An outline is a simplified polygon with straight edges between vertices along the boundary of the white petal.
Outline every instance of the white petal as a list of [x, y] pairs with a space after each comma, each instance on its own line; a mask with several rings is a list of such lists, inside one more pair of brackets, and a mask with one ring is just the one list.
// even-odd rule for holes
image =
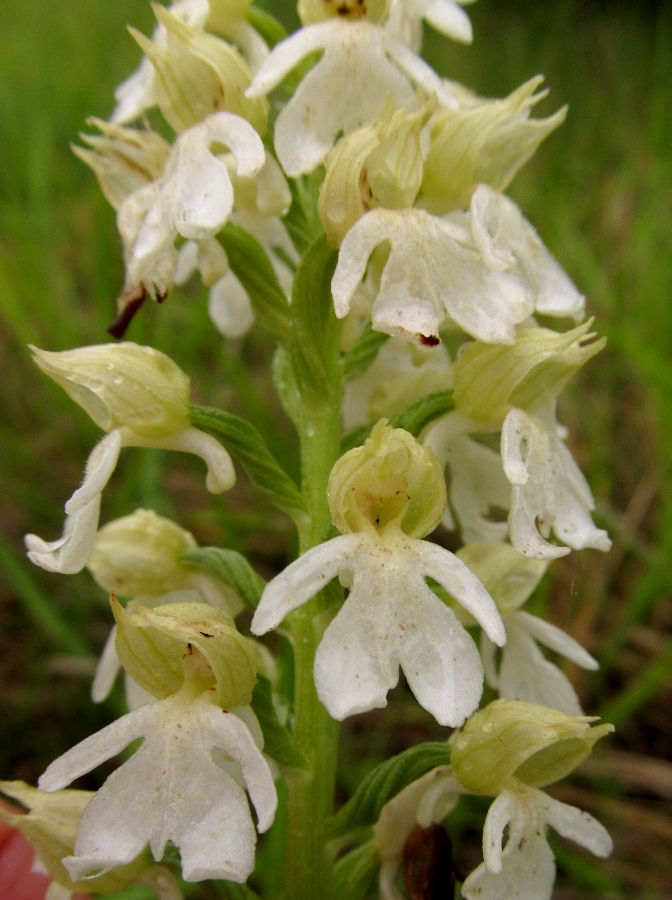
[[502, 871], [498, 874], [491, 874], [483, 864], [470, 874], [462, 886], [462, 896], [467, 900], [551, 900], [555, 875], [555, 866], [554, 857], [542, 832], [526, 835], [505, 857]]
[[270, 582], [265, 588], [253, 618], [251, 628], [253, 634], [260, 635], [277, 627], [287, 614], [311, 598], [342, 570], [351, 568], [354, 555], [361, 542], [357, 535], [342, 535], [317, 546], [301, 556]]
[[500, 615], [494, 602], [483, 585], [467, 566], [453, 554], [441, 547], [428, 541], [413, 541], [413, 551], [421, 561], [426, 575], [434, 579], [475, 618], [494, 643], [502, 647], [506, 640], [506, 632]]
[[383, 32], [383, 43], [387, 53], [408, 76], [415, 84], [425, 89], [429, 93], [435, 93], [443, 107], [457, 108], [458, 102], [449, 89], [446, 83], [440, 78], [429, 64], [403, 44], [394, 39], [391, 34]]
[[585, 669], [592, 670], [597, 670], [599, 666], [598, 662], [573, 638], [564, 631], [540, 618], [529, 614], [523, 611], [519, 611], [514, 614], [518, 626], [524, 629], [527, 633], [546, 646]]
[[116, 625], [110, 632], [96, 670], [92, 686], [92, 699], [94, 703], [99, 703], [105, 700], [111, 691], [121, 666], [116, 651]]
[[173, 280], [176, 285], [182, 285], [186, 283], [198, 266], [198, 245], [196, 241], [189, 240], [185, 242], [179, 250], [177, 266], [175, 272]]
[[66, 518], [62, 537], [55, 542], [45, 542], [37, 536], [30, 534], [25, 536], [28, 558], [35, 564], [46, 570], [63, 574], [75, 574], [84, 568], [94, 545], [99, 519], [101, 497], [98, 495], [85, 506]]
[[194, 428], [188, 428], [181, 432], [158, 439], [148, 439], [131, 432], [129, 439], [133, 446], [162, 449], [174, 451], [191, 453], [202, 458], [207, 465], [206, 487], [212, 493], [220, 493], [231, 488], [235, 482], [235, 472], [231, 458], [226, 450], [213, 436]]
[[380, 900], [403, 900], [402, 896], [395, 886], [394, 882], [401, 863], [401, 859], [388, 859], [383, 861], [380, 869], [379, 880], [379, 886]]
[[213, 705], [209, 705], [202, 716], [201, 723], [204, 732], [215, 745], [223, 750], [240, 765], [251, 799], [257, 813], [259, 832], [264, 833], [272, 824], [277, 806], [277, 795], [271, 772], [248, 727], [237, 715], [224, 711]]
[[503, 698], [541, 704], [561, 711], [568, 715], [582, 715], [582, 711], [576, 694], [571, 684], [564, 674], [554, 665], [545, 659], [534, 641], [526, 632], [515, 626], [515, 613], [507, 617], [507, 643], [503, 650], [499, 676], [499, 694]]
[[127, 673], [124, 674], [124, 685], [126, 704], [130, 712], [132, 712], [151, 703], [155, 702], [156, 698], [148, 691], [142, 687]]
[[104, 489], [116, 467], [120, 451], [122, 447], [122, 434], [119, 429], [115, 429], [103, 438], [93, 449], [86, 464], [83, 484], [72, 496], [65, 505], [66, 514], [73, 514], [92, 501]]
[[575, 841], [599, 857], [606, 857], [610, 855], [613, 849], [613, 841], [604, 827], [588, 813], [577, 808], [560, 802], [542, 792], [538, 792], [543, 795], [543, 803], [546, 822], [564, 837]]
[[345, 22], [333, 18], [301, 30], [320, 29], [324, 32], [324, 56], [305, 76], [291, 99], [277, 117], [275, 131], [275, 146], [278, 158], [286, 174], [294, 178], [313, 170], [332, 148], [338, 133], [346, 134], [374, 120], [390, 92], [398, 108], [414, 97], [410, 82], [387, 58], [383, 44], [384, 31], [367, 21]]
[[495, 800], [490, 807], [484, 824], [483, 839], [483, 850], [485, 866], [490, 873], [497, 874], [502, 871], [502, 842], [506, 826], [521, 818], [521, 814], [517, 794], [511, 791], [504, 790]]
[[499, 690], [499, 678], [497, 673], [496, 660], [496, 646], [484, 632], [482, 632], [480, 642], [481, 656], [484, 668], [485, 677], [489, 686], [495, 690]]
[[489, 448], [466, 437], [456, 437], [446, 450], [451, 473], [450, 502], [458, 517], [462, 538], [466, 543], [481, 542], [502, 542], [508, 535], [508, 522], [494, 522], [487, 518], [493, 506], [507, 511], [509, 507], [511, 489], [504, 473], [500, 456]]
[[466, 13], [455, 3], [450, 0], [436, 0], [430, 6], [425, 15], [425, 20], [434, 28], [441, 33], [463, 43], [470, 44], [474, 38], [470, 20]]
[[100, 731], [81, 742], [52, 763], [38, 780], [38, 786], [42, 791], [53, 792], [61, 789], [122, 751], [131, 742], [142, 735], [143, 731], [153, 715], [147, 716], [143, 709], [123, 716]]
[[218, 280], [211, 288], [209, 293], [208, 310], [211, 320], [219, 332], [223, 335], [230, 338], [240, 338], [250, 329], [254, 321], [254, 313], [247, 293], [231, 270], [226, 275]]
[[297, 66], [308, 54], [324, 47], [329, 41], [333, 26], [329, 20], [302, 28], [278, 44], [273, 49], [256, 74], [252, 82], [245, 92], [247, 97], [254, 98], [264, 96], [280, 83], [289, 72]]
[[43, 900], [71, 900], [73, 893], [68, 888], [61, 885], [54, 881], [52, 881], [49, 885]]

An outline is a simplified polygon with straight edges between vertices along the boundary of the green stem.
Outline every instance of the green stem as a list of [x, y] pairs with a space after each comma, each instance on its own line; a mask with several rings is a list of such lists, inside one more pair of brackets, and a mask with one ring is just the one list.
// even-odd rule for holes
[[[327, 599], [322, 592], [295, 612], [288, 622], [295, 655], [294, 739], [309, 762], [308, 771], [289, 777], [288, 839], [285, 884], [285, 900], [313, 900], [328, 897], [330, 892], [331, 867], [324, 850], [326, 820], [332, 814], [339, 728], [318, 699], [313, 678], [315, 652], [331, 616]], [[314, 412], [307, 411], [301, 432], [302, 469], [302, 488], [311, 519], [300, 535], [300, 553], [305, 552], [325, 539], [331, 522], [326, 496], [326, 488], [330, 471], [339, 454], [339, 405]]]

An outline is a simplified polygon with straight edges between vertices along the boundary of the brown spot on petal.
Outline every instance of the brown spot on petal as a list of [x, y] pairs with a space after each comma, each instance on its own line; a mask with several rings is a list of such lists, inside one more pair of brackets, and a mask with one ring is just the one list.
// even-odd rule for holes
[[419, 334], [418, 337], [420, 342], [423, 346], [432, 347], [437, 346], [440, 342], [440, 338], [434, 335], [425, 335]]

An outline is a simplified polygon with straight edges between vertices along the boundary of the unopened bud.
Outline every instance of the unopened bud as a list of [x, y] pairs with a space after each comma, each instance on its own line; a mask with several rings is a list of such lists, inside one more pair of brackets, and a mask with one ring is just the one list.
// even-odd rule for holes
[[[249, 641], [239, 634], [231, 617], [207, 604], [195, 603], [168, 604], [152, 609], [132, 604], [125, 609], [112, 596], [111, 603], [117, 626], [116, 650], [120, 661], [130, 676], [143, 688], [159, 699], [175, 694], [182, 686], [185, 676], [200, 681], [214, 689], [213, 701], [226, 709], [249, 703], [256, 678], [255, 654], [249, 646]], [[188, 658], [197, 652], [195, 663]]]
[[546, 706], [514, 700], [498, 699], [471, 717], [453, 743], [451, 762], [454, 775], [465, 788], [473, 793], [494, 796], [507, 788], [513, 778], [533, 788], [541, 788], [562, 779], [588, 756], [597, 740], [614, 730], [613, 725], [605, 723], [591, 728], [590, 723], [596, 721], [596, 717], [570, 716]]
[[567, 332], [559, 333], [542, 327], [518, 328], [514, 345], [496, 345], [475, 341], [467, 345], [454, 366], [454, 397], [456, 410], [477, 421], [501, 423], [512, 406], [534, 413], [556, 399], [574, 373], [605, 347], [606, 338], [594, 339], [596, 334], [589, 332], [593, 319]]
[[124, 425], [142, 438], [157, 439], [178, 433], [190, 427], [188, 403], [190, 386], [189, 377], [167, 356], [151, 347], [141, 346], [130, 341], [116, 344], [93, 345], [62, 352], [49, 352], [31, 346], [37, 366], [64, 389], [69, 396], [86, 411], [96, 424], [107, 432]]
[[390, 427], [383, 418], [374, 427], [369, 438], [362, 447], [355, 448], [340, 458], [333, 468], [328, 483], [328, 500], [333, 522], [342, 533], [355, 532], [372, 527], [380, 532], [395, 522], [409, 537], [420, 538], [429, 533], [439, 522], [446, 505], [445, 481], [438, 461], [433, 453], [425, 448], [407, 431]]
[[97, 583], [105, 590], [126, 597], [157, 597], [183, 587], [190, 571], [179, 561], [182, 554], [197, 546], [194, 537], [169, 519], [160, 516], [150, 510], [138, 509], [133, 514], [110, 522], [98, 531], [93, 549], [86, 564]]

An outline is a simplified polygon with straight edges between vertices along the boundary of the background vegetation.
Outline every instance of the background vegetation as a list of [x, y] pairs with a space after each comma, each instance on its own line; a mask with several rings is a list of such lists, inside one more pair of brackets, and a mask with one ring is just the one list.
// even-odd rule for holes
[[[533, 603], [580, 640], [602, 663], [597, 675], [567, 667], [587, 710], [617, 724], [617, 734], [555, 794], [598, 815], [616, 839], [615, 856], [599, 865], [566, 843], [556, 845], [561, 872], [556, 898], [633, 897], [657, 900], [672, 896], [672, 705], [672, 268], [672, 5], [657, 3], [574, 0], [483, 0], [469, 9], [476, 37], [470, 49], [428, 34], [426, 55], [439, 70], [489, 96], [502, 96], [539, 71], [553, 90], [541, 113], [569, 102], [569, 117], [514, 182], [511, 192], [588, 299], [598, 330], [609, 337], [608, 349], [574, 382], [562, 404], [561, 419], [570, 426], [572, 448], [598, 499], [597, 521], [615, 538], [611, 554], [586, 551], [555, 562]], [[63, 504], [81, 477], [83, 463], [98, 435], [94, 424], [30, 364], [27, 343], [55, 350], [104, 341], [123, 275], [114, 217], [89, 171], [68, 150], [88, 115], [109, 116], [113, 89], [135, 66], [140, 52], [123, 28], [128, 21], [149, 34], [153, 19], [146, 0], [3, 0], [3, 49], [0, 58], [0, 517], [0, 777], [33, 781], [54, 757], [113, 718], [122, 702], [119, 693], [100, 709], [89, 702], [90, 677], [111, 621], [105, 597], [86, 573], [62, 578], [31, 566], [25, 559], [21, 536], [28, 530], [49, 538], [61, 533]], [[203, 543], [220, 543], [247, 552], [264, 575], [282, 566], [289, 524], [262, 504], [244, 481], [222, 501], [206, 495], [198, 462], [156, 452], [128, 450], [104, 500], [103, 522], [144, 505], [174, 517]], [[269, 347], [257, 333], [234, 345], [213, 337], [202, 291], [193, 284], [138, 316], [127, 336], [166, 351], [192, 376], [196, 401], [225, 406], [252, 419], [292, 467], [292, 431], [276, 409], [267, 410]], [[381, 757], [439, 734], [401, 686], [387, 709], [348, 720], [343, 739], [343, 797]], [[467, 836], [455, 847], [465, 870], [478, 863], [479, 808], [466, 805], [460, 814]], [[259, 879], [274, 893], [268, 866], [281, 843], [281, 826], [264, 847]], [[283, 17], [292, 24], [292, 12], [284, 0]], [[212, 896], [204, 886], [193, 897]]]

